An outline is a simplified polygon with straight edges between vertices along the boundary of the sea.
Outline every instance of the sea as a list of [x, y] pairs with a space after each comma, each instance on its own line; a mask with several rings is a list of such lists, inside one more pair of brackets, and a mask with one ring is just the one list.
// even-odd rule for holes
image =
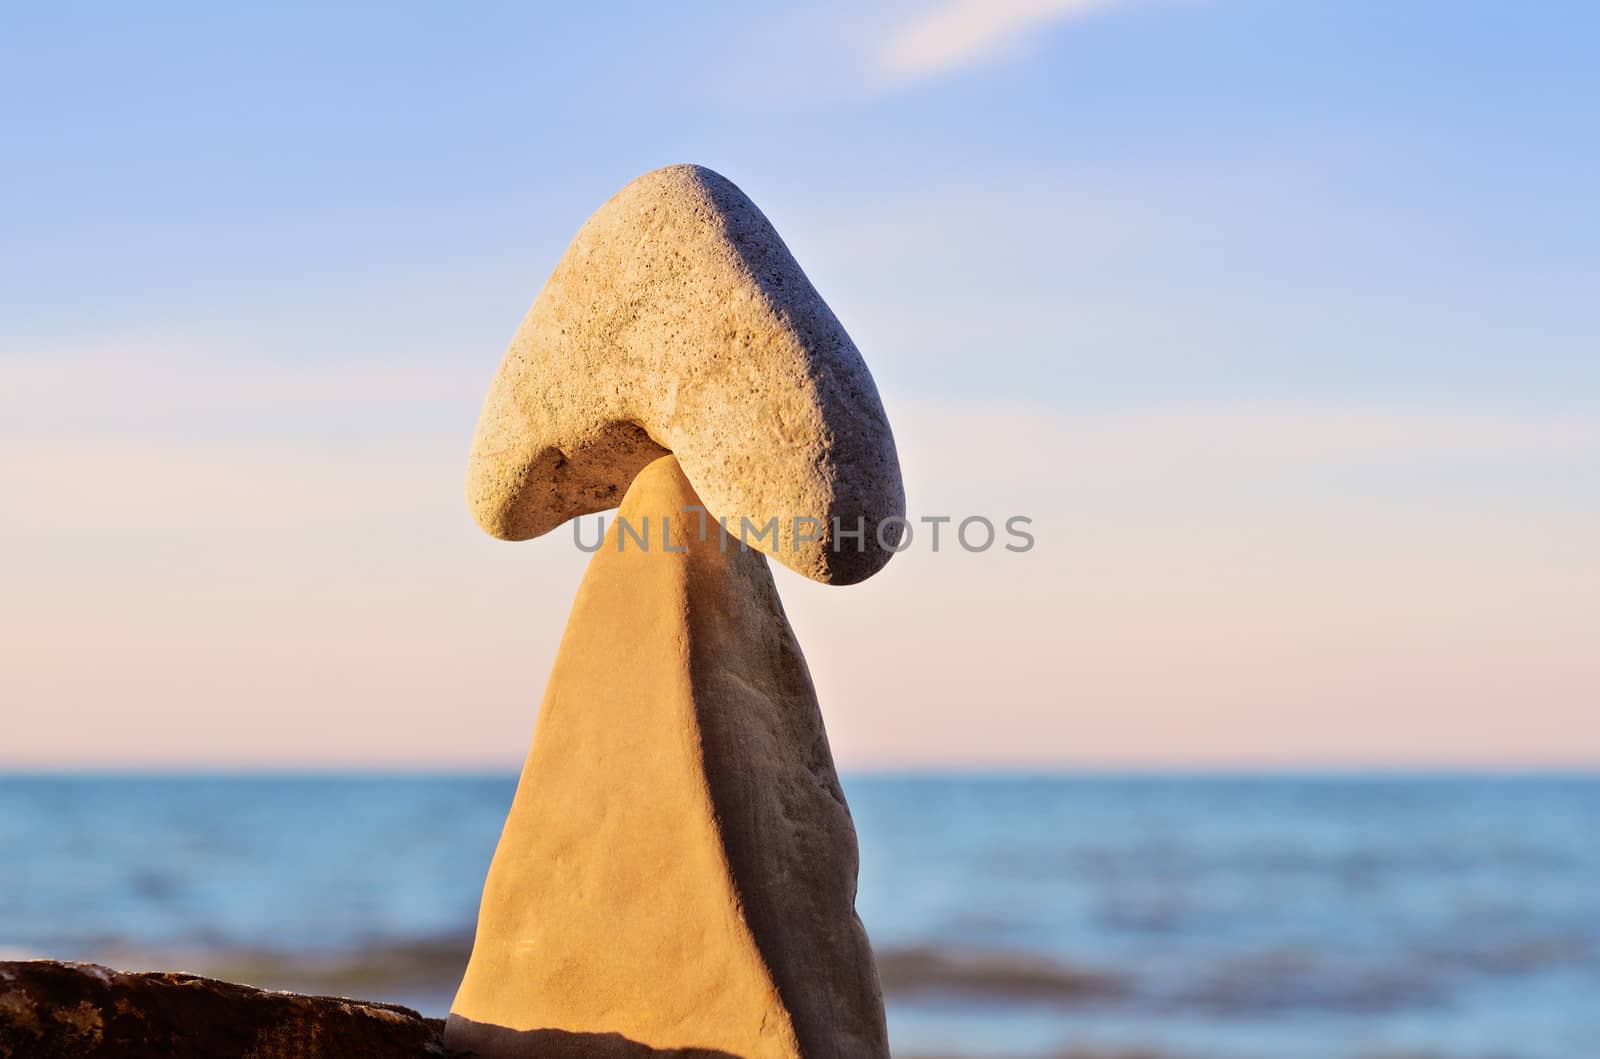
[[[862, 847], [858, 908], [876, 948], [895, 1057], [917, 1059], [1600, 1059], [1600, 776], [858, 774], [843, 779]], [[0, 958], [84, 958], [126, 968], [191, 970], [275, 988], [394, 1001], [443, 1015], [469, 950], [480, 888], [515, 785], [515, 775], [0, 776]]]

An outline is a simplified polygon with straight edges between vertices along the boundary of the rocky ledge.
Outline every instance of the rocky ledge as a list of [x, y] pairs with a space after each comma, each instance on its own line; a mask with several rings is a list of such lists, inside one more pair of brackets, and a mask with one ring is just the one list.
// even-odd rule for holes
[[188, 974], [119, 972], [93, 964], [46, 961], [0, 962], [0, 1059], [146, 1059], [334, 1059], [448, 1056], [442, 1042], [443, 1022], [398, 1005], [268, 991]]

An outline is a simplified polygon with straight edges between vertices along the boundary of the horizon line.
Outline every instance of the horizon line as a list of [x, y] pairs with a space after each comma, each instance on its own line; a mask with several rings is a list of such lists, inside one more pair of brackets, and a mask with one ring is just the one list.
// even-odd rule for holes
[[[1070, 765], [924, 765], [839, 767], [842, 780], [902, 779], [1016, 780], [1037, 779], [1374, 779], [1600, 779], [1600, 763], [1532, 765], [1526, 764], [1240, 764], [1186, 765], [1138, 764], [1080, 766]], [[521, 766], [387, 765], [115, 765], [57, 765], [19, 766], [0, 764], [0, 782], [30, 779], [136, 780], [141, 779], [515, 779], [523, 771]]]

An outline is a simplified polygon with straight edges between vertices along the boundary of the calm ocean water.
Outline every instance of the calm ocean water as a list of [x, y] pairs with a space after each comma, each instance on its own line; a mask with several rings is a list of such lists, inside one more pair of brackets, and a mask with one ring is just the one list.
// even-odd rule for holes
[[[879, 951], [897, 1057], [1149, 1056], [1164, 1059], [1579, 1059], [1600, 1056], [1600, 778], [995, 778], [846, 776], [863, 850], [859, 909]], [[483, 876], [514, 786], [514, 777], [0, 778], [0, 948], [6, 955], [96, 959], [129, 967], [183, 967], [278, 987], [391, 999], [442, 1014], [465, 956]]]

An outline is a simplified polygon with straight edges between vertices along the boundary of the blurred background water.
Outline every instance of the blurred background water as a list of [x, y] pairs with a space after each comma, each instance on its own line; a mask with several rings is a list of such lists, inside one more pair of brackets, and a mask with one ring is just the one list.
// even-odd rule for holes
[[[878, 950], [896, 1056], [1007, 1059], [1561, 1059], [1600, 1055], [1600, 777], [974, 776], [846, 776], [863, 852], [859, 909]], [[317, 776], [0, 777], [0, 955], [98, 960], [123, 967], [188, 969], [273, 987], [394, 1000], [442, 1015], [466, 957], [481, 883], [515, 784], [515, 776]]]

